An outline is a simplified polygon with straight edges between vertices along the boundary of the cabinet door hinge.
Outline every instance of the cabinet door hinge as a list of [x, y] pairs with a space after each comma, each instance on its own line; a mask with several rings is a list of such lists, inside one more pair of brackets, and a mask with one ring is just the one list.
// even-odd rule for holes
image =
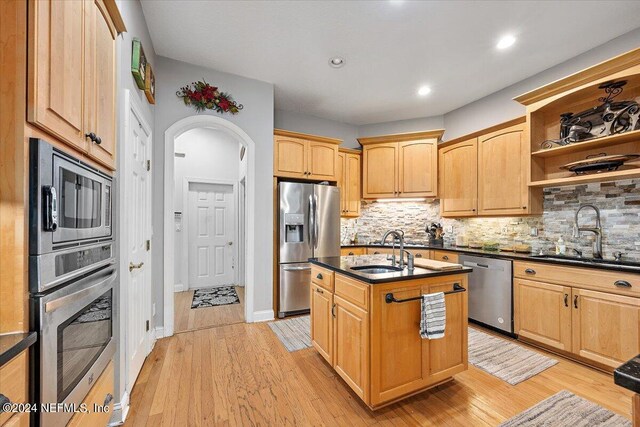
[[146, 331], [149, 331], [150, 327], [150, 323], [148, 319], [146, 322]]
[[146, 250], [149, 251], [150, 251], [151, 245], [151, 244], [150, 240], [146, 240]]
[[148, 160], [147, 159], [146, 166], [147, 171], [150, 171], [151, 166], [151, 162], [152, 161]]

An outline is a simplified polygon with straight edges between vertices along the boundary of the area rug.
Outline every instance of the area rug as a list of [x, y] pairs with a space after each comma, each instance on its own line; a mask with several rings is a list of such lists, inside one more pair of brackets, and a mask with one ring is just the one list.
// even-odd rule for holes
[[469, 356], [468, 361], [473, 365], [511, 384], [515, 385], [532, 377], [558, 363], [558, 361], [525, 348], [512, 342], [469, 328]]
[[288, 351], [291, 352], [300, 350], [311, 347], [310, 324], [310, 316], [300, 316], [293, 318], [271, 322], [268, 325]]
[[631, 427], [631, 422], [625, 418], [610, 411], [594, 403], [584, 399], [568, 391], [563, 390], [501, 424], [500, 427], [584, 427], [596, 426], [603, 427]]
[[237, 292], [233, 286], [223, 286], [214, 288], [196, 289], [194, 292], [191, 308], [194, 309], [233, 304], [239, 304], [240, 302]]

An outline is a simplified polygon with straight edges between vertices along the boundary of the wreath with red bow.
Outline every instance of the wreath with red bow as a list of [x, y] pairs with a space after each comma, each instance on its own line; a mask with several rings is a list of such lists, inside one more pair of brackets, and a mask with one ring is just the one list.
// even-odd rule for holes
[[193, 82], [192, 85], [188, 85], [181, 88], [176, 93], [177, 96], [182, 98], [185, 104], [195, 106], [197, 113], [207, 109], [214, 110], [219, 113], [227, 113], [236, 114], [243, 109], [243, 105], [234, 101], [231, 95], [227, 93], [219, 91], [218, 88], [209, 84], [205, 80]]

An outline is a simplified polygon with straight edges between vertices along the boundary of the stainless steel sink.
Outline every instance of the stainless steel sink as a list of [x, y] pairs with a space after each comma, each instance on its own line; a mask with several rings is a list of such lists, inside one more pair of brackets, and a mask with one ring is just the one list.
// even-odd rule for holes
[[360, 266], [351, 267], [351, 270], [357, 271], [366, 274], [381, 274], [394, 272], [398, 272], [403, 270], [403, 268], [395, 266], [385, 265], [364, 265]]

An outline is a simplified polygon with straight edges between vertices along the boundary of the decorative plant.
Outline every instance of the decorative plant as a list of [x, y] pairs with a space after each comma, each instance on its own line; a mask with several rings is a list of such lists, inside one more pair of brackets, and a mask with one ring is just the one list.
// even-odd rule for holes
[[207, 109], [214, 110], [219, 113], [224, 113], [228, 112], [232, 114], [236, 114], [243, 109], [243, 105], [234, 101], [230, 94], [218, 90], [218, 88], [209, 84], [205, 80], [193, 82], [192, 85], [188, 85], [181, 88], [176, 93], [177, 96], [182, 98], [185, 104], [194, 106], [199, 113]]

